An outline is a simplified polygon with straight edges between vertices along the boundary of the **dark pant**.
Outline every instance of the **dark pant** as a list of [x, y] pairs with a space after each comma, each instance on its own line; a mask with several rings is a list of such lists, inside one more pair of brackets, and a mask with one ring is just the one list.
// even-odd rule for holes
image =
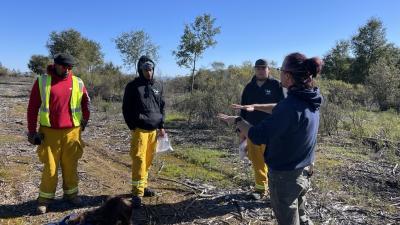
[[290, 171], [277, 171], [269, 170], [268, 175], [268, 184], [270, 192], [271, 204], [279, 225], [308, 225], [313, 224], [306, 214], [305, 205], [306, 200], [305, 196], [310, 187], [310, 177], [308, 167]]

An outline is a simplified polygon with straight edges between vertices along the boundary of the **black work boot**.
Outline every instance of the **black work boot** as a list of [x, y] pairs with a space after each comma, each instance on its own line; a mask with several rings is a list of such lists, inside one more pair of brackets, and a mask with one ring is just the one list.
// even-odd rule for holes
[[76, 194], [72, 194], [74, 195], [64, 195], [63, 197], [64, 201], [65, 201], [71, 204], [76, 207], [82, 207], [84, 204], [83, 199]]
[[144, 188], [144, 197], [152, 197], [156, 195], [157, 194], [156, 191], [153, 190], [149, 188]]

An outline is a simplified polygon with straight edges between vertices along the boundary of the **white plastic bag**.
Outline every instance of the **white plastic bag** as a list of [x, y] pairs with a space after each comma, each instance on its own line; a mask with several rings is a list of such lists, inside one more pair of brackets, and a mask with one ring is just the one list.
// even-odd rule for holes
[[245, 161], [247, 161], [248, 160], [247, 155], [247, 141], [245, 138], [239, 145], [239, 154], [240, 160]]
[[165, 134], [164, 137], [159, 136], [157, 139], [157, 142], [156, 153], [160, 153], [173, 151], [173, 149], [168, 138], [167, 134]]

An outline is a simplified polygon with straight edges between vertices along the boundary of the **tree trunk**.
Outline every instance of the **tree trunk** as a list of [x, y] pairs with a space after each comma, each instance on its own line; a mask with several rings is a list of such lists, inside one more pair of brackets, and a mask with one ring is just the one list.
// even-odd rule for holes
[[191, 94], [193, 93], [194, 87], [194, 83], [195, 77], [194, 79], [196, 66], [197, 55], [195, 53], [193, 62], [192, 75], [191, 90]]
[[[191, 95], [190, 98], [193, 98], [194, 83], [195, 79], [194, 77], [195, 75], [196, 64], [197, 56], [198, 55], [194, 54], [193, 66], [192, 71], [192, 76], [191, 87], [190, 91]], [[191, 123], [192, 115], [194, 113], [190, 112], [189, 114], [187, 124], [188, 122], [188, 127]]]

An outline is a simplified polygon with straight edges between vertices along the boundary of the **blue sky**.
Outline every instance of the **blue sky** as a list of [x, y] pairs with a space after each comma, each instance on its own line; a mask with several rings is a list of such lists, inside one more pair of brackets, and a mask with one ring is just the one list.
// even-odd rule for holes
[[300, 51], [309, 56], [322, 56], [341, 39], [348, 39], [357, 32], [358, 27], [363, 26], [370, 17], [380, 18], [386, 28], [388, 41], [400, 46], [400, 0], [334, 0], [330, 1], [305, 0], [301, 1], [287, 0], [278, 1], [226, 0], [201, 0], [127, 1], [74, 1], [27, 1], [1, 1], [0, 28], [0, 62], [7, 68], [28, 71], [27, 64], [31, 55], [36, 54], [49, 55], [45, 45], [51, 31], [60, 31], [71, 28], [78, 30], [83, 36], [100, 43], [106, 60], [122, 66], [122, 60], [112, 40], [122, 32], [143, 29], [151, 36], [153, 42], [160, 46], [160, 61], [158, 65], [159, 73], [164, 76], [173, 76], [189, 73], [188, 69], [178, 67], [171, 52], [177, 48], [185, 23], [191, 23], [195, 17], [204, 13], [209, 13], [216, 18], [216, 25], [221, 27], [221, 33], [216, 38], [218, 44], [213, 48], [207, 50], [199, 62], [200, 67], [209, 67], [212, 62], [219, 61], [229, 65], [233, 64], [238, 65], [247, 60], [254, 61], [259, 58], [266, 58], [281, 63], [284, 56], [291, 52]]

